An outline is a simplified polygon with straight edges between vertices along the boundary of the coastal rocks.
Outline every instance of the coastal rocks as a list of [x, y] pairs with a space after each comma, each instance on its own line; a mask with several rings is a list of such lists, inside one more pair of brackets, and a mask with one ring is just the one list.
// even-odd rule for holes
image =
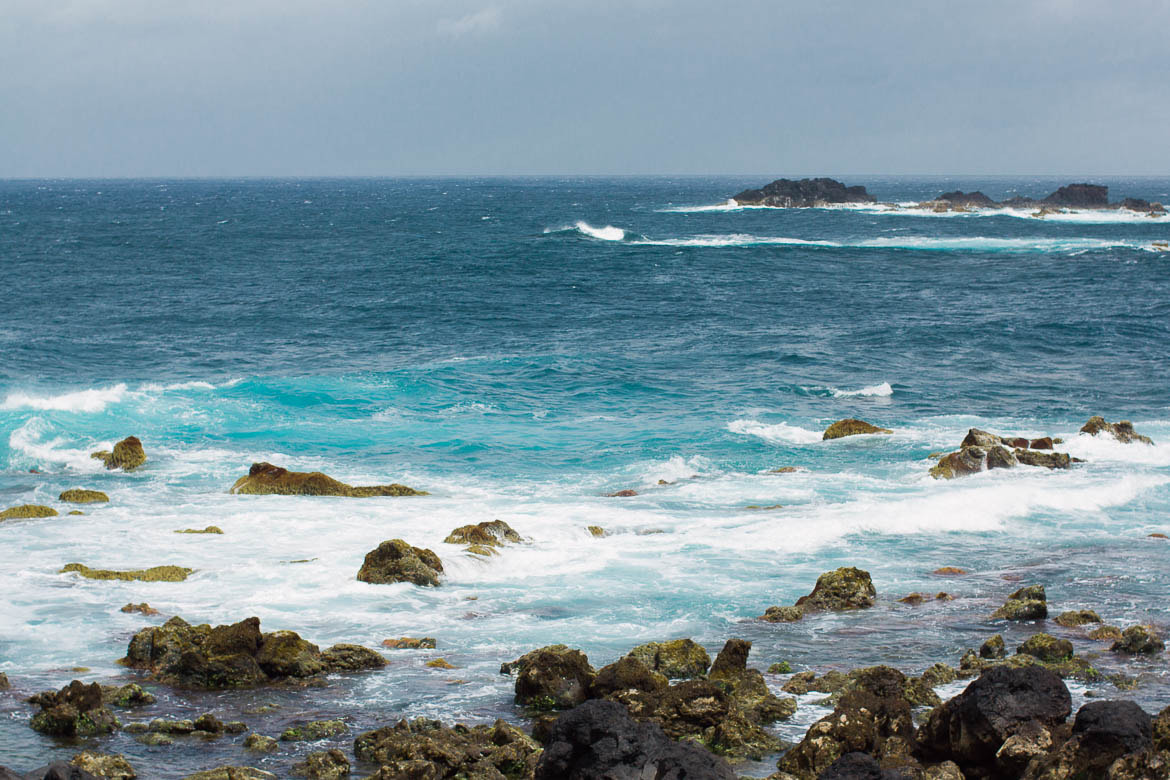
[[659, 642], [652, 642], [637, 646], [628, 655], [640, 661], [651, 670], [671, 679], [693, 679], [705, 676], [711, 663], [710, 657], [704, 648], [688, 638]]
[[515, 703], [533, 710], [568, 709], [583, 703], [587, 699], [589, 689], [596, 675], [585, 654], [580, 651], [558, 644], [531, 651], [513, 662], [503, 664], [500, 670], [502, 674], [516, 673], [515, 692]]
[[338, 481], [320, 472], [295, 472], [264, 462], [252, 464], [248, 475], [237, 480], [229, 492], [234, 494], [366, 497], [389, 496], [419, 496], [428, 494], [400, 484], [355, 487]]
[[1064, 722], [1071, 711], [1071, 696], [1063, 681], [1052, 671], [1036, 666], [1020, 668], [998, 666], [987, 670], [960, 694], [934, 710], [917, 733], [922, 755], [935, 760], [954, 760], [967, 775], [984, 776], [998, 773], [997, 756], [1010, 738], [1029, 733], [1033, 741], [1051, 741], [1051, 731]]
[[774, 606], [767, 609], [760, 619], [769, 622], [793, 622], [802, 618], [805, 614], [826, 611], [846, 611], [870, 608], [875, 604], [876, 591], [868, 572], [854, 567], [843, 567], [820, 575], [812, 592], [800, 598], [793, 607]]
[[854, 687], [842, 694], [831, 714], [817, 721], [809, 728], [801, 742], [783, 756], [778, 765], [780, 772], [804, 780], [818, 777], [844, 755], [851, 752], [864, 752], [878, 759], [883, 768], [918, 767], [914, 758], [915, 736], [911, 707], [905, 696], [906, 676], [885, 667], [877, 667], [856, 678]]
[[740, 639], [729, 639], [718, 655], [710, 670], [709, 680], [727, 691], [735, 704], [752, 723], [769, 723], [791, 717], [796, 709], [796, 701], [792, 699], [781, 699], [770, 692], [761, 672], [746, 665], [752, 642]]
[[1108, 187], [1084, 183], [1064, 185], [1041, 201], [1048, 205], [1065, 208], [1089, 209], [1104, 208], [1109, 207], [1108, 196]]
[[182, 688], [216, 690], [253, 686], [287, 678], [305, 678], [331, 672], [346, 672], [383, 666], [386, 661], [372, 651], [352, 645], [337, 645], [322, 654], [316, 646], [288, 630], [261, 634], [258, 618], [251, 617], [234, 624], [212, 627], [206, 624], [192, 626], [179, 617], [173, 617], [163, 625], [140, 630], [130, 641], [126, 657], [120, 662], [125, 666], [148, 670], [156, 681]]
[[1003, 637], [999, 634], [995, 634], [983, 643], [979, 650], [979, 657], [985, 659], [1000, 659], [1006, 657], [1006, 649]]
[[1054, 622], [1064, 627], [1077, 627], [1089, 624], [1098, 624], [1102, 622], [1100, 618], [1096, 612], [1092, 610], [1077, 610], [1075, 611], [1067, 611], [1062, 613], [1054, 619]]
[[1116, 423], [1108, 423], [1102, 416], [1092, 416], [1080, 430], [1080, 432], [1095, 436], [1103, 432], [1111, 436], [1118, 441], [1124, 443], [1139, 442], [1152, 445], [1153, 441], [1150, 437], [1139, 434], [1135, 431], [1132, 422], [1123, 420]]
[[830, 440], [855, 435], [878, 434], [893, 434], [892, 430], [879, 427], [858, 419], [848, 418], [833, 423], [824, 431], [822, 440]]
[[134, 436], [130, 436], [114, 444], [112, 452], [100, 451], [91, 453], [91, 458], [101, 460], [108, 470], [120, 469], [129, 472], [138, 468], [146, 462], [147, 458], [140, 440]]
[[246, 750], [259, 753], [269, 753], [279, 751], [279, 744], [277, 740], [271, 737], [256, 733], [251, 733], [245, 739], [243, 745]]
[[1065, 453], [1049, 452], [1040, 452], [1029, 450], [1015, 449], [1013, 453], [1016, 464], [1053, 469], [1069, 469], [1072, 463], [1080, 461]]
[[1043, 619], [1047, 617], [1047, 611], [1046, 594], [1042, 585], [1030, 585], [1019, 589], [1011, 594], [1003, 606], [993, 613], [992, 618], [1018, 621]]
[[444, 539], [444, 543], [457, 544], [480, 545], [490, 547], [500, 546], [507, 542], [518, 543], [522, 541], [522, 537], [504, 521], [496, 520], [489, 522], [482, 522], [475, 525], [466, 525], [455, 529]]
[[616, 662], [601, 668], [589, 686], [588, 698], [604, 698], [612, 694], [625, 691], [637, 691], [654, 694], [664, 692], [670, 685], [665, 676], [651, 669], [639, 659], [631, 655], [627, 655]]
[[1044, 663], [1056, 664], [1073, 659], [1073, 644], [1068, 640], [1056, 638], [1046, 633], [1037, 633], [1028, 638], [1018, 649], [1017, 654], [1031, 656]]
[[625, 708], [614, 702], [593, 700], [562, 714], [553, 725], [544, 751], [535, 770], [534, 780], [592, 780], [648, 778], [702, 778], [706, 780], [733, 780], [736, 776], [725, 761], [694, 745], [672, 741], [656, 724], [635, 722]]
[[62, 737], [89, 736], [111, 732], [119, 727], [118, 721], [104, 703], [100, 684], [95, 683], [87, 685], [75, 680], [58, 691], [46, 691], [33, 698], [42, 708], [31, 720], [30, 727], [46, 735]]
[[155, 696], [135, 683], [130, 683], [119, 687], [111, 686], [102, 688], [103, 702], [124, 708], [131, 708], [150, 705], [156, 702]]
[[209, 534], [222, 535], [224, 532], [218, 526], [208, 526], [202, 529], [182, 529], [174, 531], [174, 533], [189, 534]]
[[339, 735], [349, 730], [346, 724], [341, 719], [333, 719], [308, 722], [301, 725], [287, 728], [281, 735], [279, 739], [286, 742], [315, 741]]
[[159, 610], [153, 608], [147, 603], [144, 602], [139, 604], [129, 603], [120, 608], [120, 611], [124, 613], [139, 613], [147, 616], [151, 616], [160, 614]]
[[59, 500], [63, 502], [72, 503], [100, 503], [109, 501], [108, 495], [100, 491], [84, 489], [73, 489], [62, 492], [59, 496]]
[[439, 576], [443, 571], [442, 563], [436, 554], [428, 549], [413, 547], [400, 538], [381, 542], [377, 548], [366, 555], [362, 566], [356, 576], [359, 581], [375, 584], [382, 584], [398, 582], [409, 582], [421, 586], [436, 586], [440, 584]]
[[125, 571], [98, 569], [94, 569], [79, 563], [69, 563], [62, 568], [59, 573], [74, 572], [85, 578], [99, 580], [141, 581], [146, 582], [178, 582], [185, 581], [194, 570], [189, 568], [168, 565], [153, 567], [142, 570], [129, 570]]
[[354, 751], [357, 759], [381, 765], [379, 770], [369, 780], [398, 780], [402, 778], [424, 778], [438, 780], [445, 778], [515, 778], [530, 777], [535, 770], [540, 750], [536, 742], [515, 727], [497, 719], [494, 725], [444, 727], [440, 721], [421, 719], [401, 720], [397, 724], [361, 734], [354, 741]]
[[939, 195], [934, 202], [943, 202], [952, 206], [960, 206], [968, 209], [977, 208], [995, 208], [998, 204], [993, 200], [980, 191], [965, 193], [961, 191], [954, 191]]
[[223, 766], [185, 776], [182, 780], [278, 780], [277, 775], [253, 767]]
[[47, 506], [39, 505], [26, 504], [11, 507], [0, 512], [0, 521], [12, 519], [32, 519], [59, 516], [57, 510]]
[[331, 749], [329, 750], [310, 753], [303, 762], [298, 763], [293, 766], [291, 772], [294, 776], [305, 777], [309, 780], [340, 780], [349, 776], [350, 772], [350, 765], [348, 760], [340, 750]]
[[1111, 648], [1111, 651], [1134, 655], [1139, 654], [1153, 654], [1162, 652], [1165, 648], [1165, 642], [1148, 626], [1137, 625], [1129, 627], [1122, 632], [1121, 638], [1116, 641]]
[[70, 761], [71, 765], [83, 771], [107, 780], [135, 780], [138, 775], [124, 755], [118, 754], [101, 754], [88, 751], [84, 751], [73, 756]]
[[1010, 468], [1023, 465], [1053, 469], [1069, 469], [1072, 463], [1081, 462], [1065, 453], [1051, 452], [1055, 441], [1049, 437], [1030, 440], [1024, 437], [1005, 437], [972, 427], [961, 442], [959, 450], [943, 455], [930, 470], [930, 475], [936, 479], [950, 479], [999, 468]]
[[1073, 724], [1071, 737], [1057, 750], [1032, 762], [1023, 776], [1027, 780], [1064, 780], [1068, 778], [1118, 778], [1119, 774], [1108, 771], [1113, 763], [1124, 756], [1143, 753], [1153, 747], [1151, 717], [1132, 701], [1097, 701], [1086, 704], [1078, 711]]
[[868, 203], [875, 202], [875, 198], [868, 194], [864, 186], [847, 187], [842, 183], [830, 178], [800, 179], [802, 180], [778, 179], [759, 189], [751, 189], [743, 191], [732, 197], [740, 205], [760, 205], [781, 208], [806, 208], [845, 203]]
[[0, 780], [104, 780], [99, 776], [62, 761], [58, 761], [24, 774], [20, 774], [0, 765]]

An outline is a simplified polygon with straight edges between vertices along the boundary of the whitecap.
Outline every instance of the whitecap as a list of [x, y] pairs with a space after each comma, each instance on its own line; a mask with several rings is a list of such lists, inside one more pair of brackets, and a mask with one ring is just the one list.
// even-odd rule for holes
[[102, 412], [109, 404], [121, 402], [127, 394], [127, 386], [123, 383], [106, 388], [96, 388], [55, 395], [36, 395], [20, 391], [10, 393], [0, 404], [0, 408], [9, 410], [24, 408], [46, 411], [65, 411], [89, 413]]
[[[41, 417], [33, 417], [10, 433], [8, 444], [14, 456], [10, 461], [10, 466], [19, 464], [23, 466], [50, 464], [62, 465], [77, 471], [99, 471], [103, 465], [89, 456], [90, 450], [65, 447], [66, 439], [58, 437], [45, 440], [49, 427]], [[113, 443], [98, 444], [94, 449], [109, 448]]]
[[834, 398], [857, 397], [887, 397], [892, 396], [893, 390], [889, 382], [883, 382], [879, 384], [865, 387], [855, 390], [844, 390], [836, 388], [829, 388]]
[[806, 444], [821, 441], [824, 433], [806, 429], [783, 422], [772, 424], [763, 423], [756, 420], [738, 419], [727, 424], [727, 430], [733, 433], [754, 436], [773, 443]]

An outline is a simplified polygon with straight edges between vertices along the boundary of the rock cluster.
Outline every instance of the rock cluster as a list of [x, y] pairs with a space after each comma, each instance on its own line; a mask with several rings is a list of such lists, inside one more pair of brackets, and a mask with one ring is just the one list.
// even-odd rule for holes
[[812, 592], [798, 599], [794, 606], [771, 606], [759, 618], [768, 622], [793, 622], [802, 618], [805, 614], [828, 611], [846, 611], [870, 608], [875, 604], [876, 593], [869, 572], [853, 567], [843, 567], [820, 575]]
[[1080, 430], [1080, 432], [1094, 436], [1104, 433], [1123, 443], [1129, 443], [1138, 442], [1146, 444], [1153, 444], [1152, 438], [1135, 432], [1132, 422], [1125, 420], [1114, 423], [1108, 423], [1102, 416], [1092, 416]]
[[960, 444], [960, 449], [942, 456], [929, 472], [935, 479], [949, 479], [995, 469], [1008, 468], [1024, 465], [1054, 469], [1069, 469], [1072, 463], [1081, 462], [1065, 453], [1052, 452], [1055, 440], [1049, 437], [1029, 440], [1023, 437], [1004, 437], [977, 429], [972, 428]]
[[354, 741], [354, 752], [358, 759], [379, 765], [379, 769], [367, 780], [398, 780], [402, 778], [531, 778], [538, 760], [539, 745], [517, 728], [497, 719], [494, 725], [444, 727], [440, 721], [421, 719], [402, 720], [395, 724], [359, 735]]
[[75, 680], [58, 691], [46, 691], [31, 698], [30, 702], [40, 706], [40, 711], [32, 717], [30, 725], [34, 730], [51, 736], [64, 737], [90, 736], [107, 733], [119, 728], [119, 723], [104, 701], [101, 687], [98, 683], [85, 684]]
[[802, 180], [777, 179], [760, 189], [745, 190], [733, 196], [733, 200], [740, 205], [759, 205], [783, 208], [805, 208], [844, 203], [867, 203], [874, 202], [875, 198], [868, 194], [864, 186], [847, 187], [842, 183], [830, 178], [800, 179]]
[[122, 664], [148, 670], [154, 680], [182, 688], [213, 690], [253, 686], [287, 678], [306, 678], [330, 672], [345, 672], [380, 668], [386, 665], [385, 659], [374, 651], [355, 645], [336, 645], [324, 651], [291, 631], [260, 633], [260, 619], [252, 617], [230, 625], [191, 625], [179, 617], [173, 617], [161, 626], [145, 628], [133, 636]]
[[295, 472], [264, 462], [252, 464], [248, 474], [236, 481], [229, 491], [234, 494], [269, 495], [341, 496], [350, 497], [405, 496], [427, 495], [427, 493], [399, 484], [354, 487], [332, 478], [320, 472]]
[[1061, 187], [1040, 200], [1019, 196], [997, 202], [978, 191], [969, 193], [958, 191], [943, 193], [933, 200], [919, 203], [917, 207], [938, 212], [953, 211], [967, 211], [975, 208], [988, 209], [1010, 208], [1021, 209], [1040, 209], [1033, 215], [1044, 216], [1065, 209], [1119, 209], [1123, 208], [1156, 216], [1166, 213], [1161, 203], [1126, 197], [1121, 202], [1110, 203], [1108, 199], [1108, 187], [1086, 183], [1073, 183]]

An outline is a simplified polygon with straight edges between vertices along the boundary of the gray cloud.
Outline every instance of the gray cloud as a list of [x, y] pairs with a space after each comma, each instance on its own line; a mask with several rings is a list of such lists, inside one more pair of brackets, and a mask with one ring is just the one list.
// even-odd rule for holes
[[375, 175], [446, 173], [1062, 173], [1165, 174], [1170, 166], [1164, 32], [1170, 28], [1170, 5], [1160, 2], [1097, 3], [1074, 0], [991, 0], [981, 3], [744, 0], [720, 4], [690, 0], [577, 1], [263, 0], [158, 3], [144, 0], [7, 1], [0, 39], [0, 176]]

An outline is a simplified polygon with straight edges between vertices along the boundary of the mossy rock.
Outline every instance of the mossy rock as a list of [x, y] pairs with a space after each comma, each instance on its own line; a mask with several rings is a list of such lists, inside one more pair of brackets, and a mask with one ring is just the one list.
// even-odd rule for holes
[[277, 631], [263, 635], [263, 641], [256, 652], [255, 660], [264, 673], [271, 677], [293, 677], [300, 678], [313, 676], [326, 670], [318, 646], [301, 638], [297, 633], [290, 631]]
[[174, 533], [187, 534], [211, 534], [222, 535], [224, 532], [218, 526], [208, 526], [202, 529], [182, 529], [174, 531]]
[[382, 646], [393, 649], [434, 649], [436, 646], [436, 639], [429, 637], [402, 637], [395, 639], [387, 639], [382, 641]]
[[633, 648], [628, 655], [640, 661], [649, 669], [671, 679], [692, 679], [704, 677], [712, 662], [705, 648], [688, 638], [659, 642], [650, 642]]
[[100, 503], [109, 502], [108, 495], [100, 491], [84, 489], [72, 489], [62, 492], [59, 496], [59, 500], [64, 502], [85, 504], [92, 503]]
[[409, 582], [422, 586], [436, 586], [440, 584], [439, 576], [443, 571], [442, 563], [436, 554], [428, 549], [413, 547], [401, 539], [394, 539], [380, 543], [379, 547], [367, 554], [357, 576], [359, 581], [375, 584], [382, 584], [398, 582]]
[[1030, 585], [1019, 589], [1010, 595], [1004, 605], [993, 613], [992, 618], [1019, 621], [1044, 619], [1048, 615], [1045, 592], [1042, 585]]
[[387, 661], [382, 655], [371, 649], [358, 645], [341, 643], [332, 646], [321, 653], [321, 659], [329, 672], [352, 672], [382, 668], [388, 665]]
[[1123, 634], [1120, 628], [1112, 625], [1103, 625], [1089, 632], [1089, 638], [1100, 641], [1111, 640], [1120, 640]]
[[141, 442], [136, 436], [130, 436], [114, 445], [112, 452], [102, 451], [92, 453], [91, 457], [102, 461], [107, 469], [121, 469], [128, 472], [140, 467], [148, 460]]
[[364, 497], [395, 496], [420, 496], [429, 494], [397, 483], [378, 486], [350, 486], [319, 472], [295, 472], [262, 462], [252, 464], [248, 476], [240, 477], [229, 491], [234, 494]]
[[1037, 633], [1027, 639], [1017, 650], [1017, 654], [1030, 655], [1047, 664], [1059, 663], [1069, 660], [1073, 657], [1073, 647], [1070, 641], [1054, 637], [1046, 633]]
[[979, 657], [986, 659], [1000, 659], [1005, 657], [1007, 653], [1005, 643], [1001, 634], [995, 634], [983, 643], [979, 651]]
[[1116, 423], [1108, 423], [1102, 416], [1092, 416], [1080, 430], [1080, 432], [1095, 436], [1101, 433], [1106, 433], [1122, 443], [1129, 443], [1138, 442], [1148, 444], [1154, 444], [1150, 437], [1139, 434], [1135, 431], [1131, 421], [1120, 421]]
[[123, 754], [101, 754], [89, 751], [84, 751], [73, 756], [70, 760], [70, 765], [75, 767], [94, 776], [108, 780], [135, 780], [138, 776], [132, 766]]
[[769, 622], [777, 623], [782, 622], [795, 622], [801, 620], [804, 615], [804, 611], [801, 607], [791, 606], [769, 606], [759, 619]]
[[875, 602], [876, 592], [869, 572], [853, 567], [841, 567], [833, 571], [821, 574], [812, 592], [798, 599], [795, 606], [803, 609], [807, 613], [813, 611], [844, 611], [871, 608]]
[[499, 546], [507, 542], [518, 543], [522, 541], [522, 537], [504, 521], [498, 520], [483, 522], [473, 525], [466, 525], [455, 529], [444, 539], [444, 543], [456, 544], [479, 545], [490, 547]]
[[482, 557], [491, 557], [499, 554], [493, 547], [479, 544], [474, 544], [465, 548], [464, 552]]
[[244, 748], [249, 751], [265, 753], [276, 752], [279, 748], [278, 741], [274, 738], [257, 733], [251, 733], [245, 739], [243, 743]]
[[30, 519], [51, 517], [58, 516], [57, 510], [50, 507], [41, 505], [26, 504], [8, 508], [0, 512], [0, 521], [12, 519]]
[[784, 674], [789, 674], [793, 671], [789, 662], [785, 661], [772, 663], [768, 668], [768, 673], [777, 675]]
[[186, 776], [181, 780], [278, 780], [277, 775], [252, 767], [226, 766], [198, 772]]
[[129, 603], [120, 608], [120, 611], [124, 613], [140, 613], [147, 616], [159, 615], [161, 613], [152, 607], [148, 603], [144, 602], [139, 604]]
[[528, 653], [515, 661], [501, 665], [501, 673], [506, 674], [516, 673], [514, 702], [531, 710], [568, 709], [584, 702], [596, 674], [584, 652], [559, 644], [537, 649]]
[[79, 563], [68, 563], [59, 573], [75, 572], [88, 579], [103, 580], [135, 581], [154, 582], [178, 582], [185, 581], [194, 570], [189, 568], [174, 566], [157, 566], [142, 570], [129, 570], [125, 571], [94, 569]]
[[75, 680], [58, 691], [45, 691], [32, 699], [42, 708], [29, 722], [31, 728], [46, 735], [60, 737], [82, 737], [110, 733], [121, 726], [105, 704], [101, 687], [98, 683], [85, 684]]
[[855, 435], [878, 434], [893, 434], [892, 430], [879, 427], [864, 421], [852, 418], [847, 418], [833, 423], [824, 431], [822, 440], [830, 440]]
[[347, 725], [340, 719], [313, 721], [308, 723], [288, 728], [280, 736], [280, 741], [315, 741], [339, 735], [348, 731]]
[[597, 537], [604, 537], [608, 535], [608, 533], [603, 527], [592, 525], [587, 527], [587, 529], [592, 536]]
[[456, 667], [443, 658], [438, 658], [429, 661], [425, 664], [428, 668], [449, 669], [455, 669]]
[[1097, 624], [1101, 623], [1101, 619], [1095, 611], [1091, 610], [1065, 611], [1053, 620], [1058, 624], [1065, 627], [1077, 627], [1089, 624]]
[[1123, 630], [1121, 638], [1116, 641], [1111, 648], [1112, 651], [1128, 654], [1154, 654], [1162, 652], [1165, 648], [1165, 643], [1154, 631], [1151, 626], [1136, 625]]
[[129, 683], [120, 687], [111, 686], [107, 687], [103, 686], [103, 702], [124, 708], [130, 708], [150, 705], [156, 702], [156, 697], [135, 683]]

